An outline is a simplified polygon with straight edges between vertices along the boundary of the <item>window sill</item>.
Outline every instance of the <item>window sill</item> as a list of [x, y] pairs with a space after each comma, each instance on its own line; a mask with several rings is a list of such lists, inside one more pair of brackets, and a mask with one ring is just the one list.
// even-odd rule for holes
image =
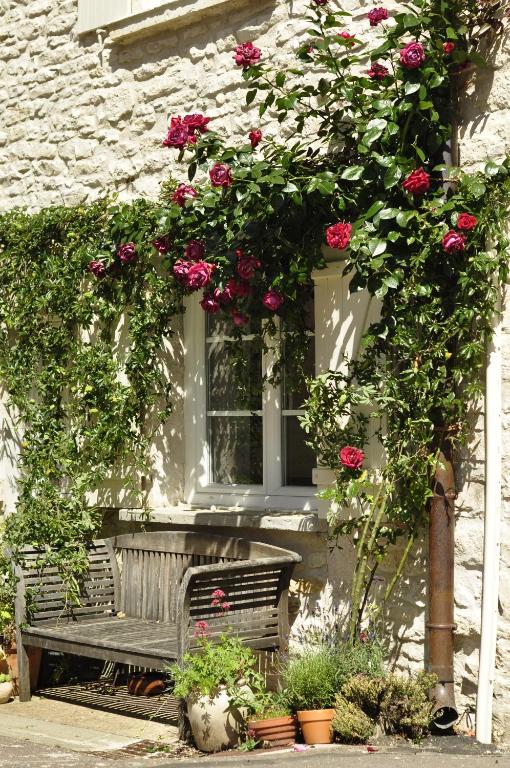
[[[154, 34], [169, 28], [176, 29], [196, 22], [200, 16], [221, 9], [223, 5], [235, 6], [246, 4], [247, 0], [190, 0], [184, 4], [181, 0], [172, 0], [162, 3], [155, 8], [127, 16], [104, 24], [109, 33], [110, 40], [114, 43], [130, 42], [134, 39]], [[88, 29], [79, 30], [79, 34], [86, 34], [94, 30]], [[258, 0], [266, 5], [271, 0]]]
[[149, 510], [135, 509], [119, 509], [119, 519], [125, 521], [135, 521], [147, 523], [219, 527], [254, 528], [269, 530], [284, 530], [304, 532], [327, 532], [327, 521], [314, 512], [269, 511], [265, 510], [256, 511], [232, 508], [200, 508], [181, 506], [174, 506]]

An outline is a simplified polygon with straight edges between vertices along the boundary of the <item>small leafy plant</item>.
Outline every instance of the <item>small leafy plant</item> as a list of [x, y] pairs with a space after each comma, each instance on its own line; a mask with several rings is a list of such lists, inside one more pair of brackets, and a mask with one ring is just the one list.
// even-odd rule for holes
[[12, 680], [11, 676], [8, 674], [0, 674], [0, 683], [11, 682]]
[[346, 743], [365, 743], [372, 735], [376, 724], [364, 713], [362, 709], [355, 704], [347, 700], [342, 694], [338, 694], [334, 702], [335, 712], [332, 722], [332, 728], [335, 735], [339, 741]]
[[253, 706], [253, 713], [251, 719], [256, 720], [265, 720], [275, 718], [285, 717], [291, 715], [292, 711], [287, 700], [285, 692], [276, 693], [268, 692], [263, 692], [257, 696]]

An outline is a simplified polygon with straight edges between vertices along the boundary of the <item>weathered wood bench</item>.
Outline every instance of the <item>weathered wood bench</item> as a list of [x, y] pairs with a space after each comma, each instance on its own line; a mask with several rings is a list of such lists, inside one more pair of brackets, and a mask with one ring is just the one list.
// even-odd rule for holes
[[[254, 649], [284, 648], [288, 634], [288, 588], [294, 565], [302, 560], [298, 554], [267, 544], [201, 533], [164, 531], [130, 534], [96, 541], [89, 547], [88, 570], [81, 579], [79, 605], [68, 600], [68, 591], [56, 567], [42, 564], [41, 550], [24, 550], [24, 564], [14, 566], [17, 580], [16, 616], [20, 701], [30, 700], [29, 668], [26, 647], [33, 646], [163, 671], [171, 661], [179, 661], [187, 650], [196, 647], [195, 624], [199, 619], [208, 622], [208, 637], [218, 637], [228, 628]], [[211, 593], [216, 589], [223, 590], [230, 605], [228, 613], [224, 614], [211, 604]]]

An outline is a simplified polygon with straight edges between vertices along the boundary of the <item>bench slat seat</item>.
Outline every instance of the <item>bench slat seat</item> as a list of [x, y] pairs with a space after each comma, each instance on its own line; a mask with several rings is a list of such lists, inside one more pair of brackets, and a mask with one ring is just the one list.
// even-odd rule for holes
[[[22, 561], [13, 565], [17, 581], [16, 616], [20, 701], [30, 699], [27, 647], [33, 646], [163, 671], [173, 661], [181, 662], [183, 654], [199, 645], [194, 632], [196, 621], [207, 621], [209, 638], [217, 639], [228, 630], [254, 649], [286, 648], [288, 636], [288, 587], [294, 567], [302, 559], [298, 554], [269, 544], [188, 531], [161, 531], [129, 534], [91, 542], [88, 553], [88, 568], [81, 578], [79, 604], [70, 603], [67, 588], [55, 566], [45, 561], [44, 552], [33, 548], [24, 550]], [[211, 596], [215, 589], [223, 589], [230, 607], [226, 615], [212, 603]]]

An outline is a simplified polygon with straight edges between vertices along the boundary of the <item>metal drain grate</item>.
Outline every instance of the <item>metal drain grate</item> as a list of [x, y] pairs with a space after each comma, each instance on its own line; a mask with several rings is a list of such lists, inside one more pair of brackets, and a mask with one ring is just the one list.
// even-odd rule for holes
[[159, 723], [177, 725], [179, 717], [179, 700], [169, 693], [165, 693], [160, 696], [150, 697], [129, 695], [125, 684], [116, 685], [113, 681], [103, 680], [88, 682], [80, 682], [40, 689], [36, 693], [42, 697], [90, 707], [119, 714], [146, 719]]

